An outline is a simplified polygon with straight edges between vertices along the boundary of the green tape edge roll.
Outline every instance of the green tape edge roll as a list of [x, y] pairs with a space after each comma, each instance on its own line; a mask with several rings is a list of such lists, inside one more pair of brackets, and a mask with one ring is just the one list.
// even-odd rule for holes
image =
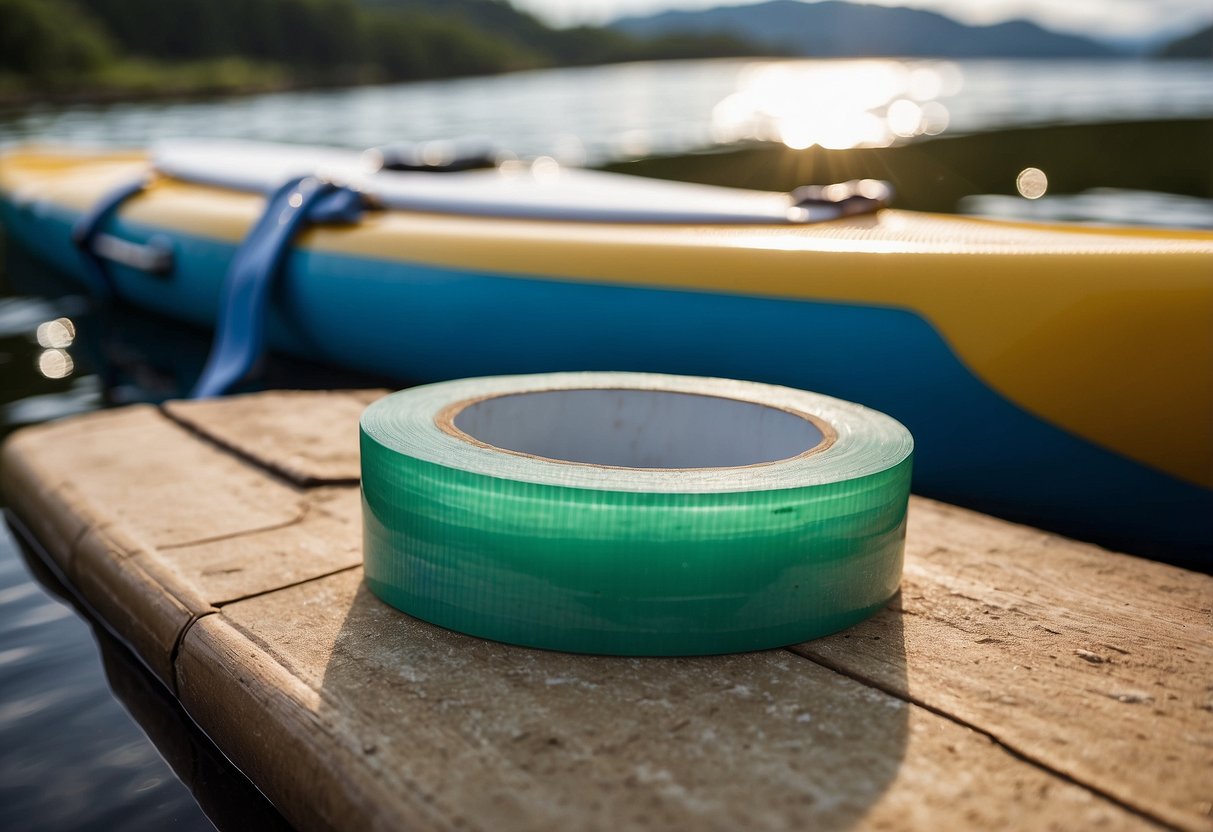
[[[886, 415], [838, 399], [783, 387], [720, 379], [629, 373], [559, 373], [460, 380], [417, 387], [387, 396], [366, 408], [361, 423], [365, 575], [369, 588], [385, 602], [420, 619], [460, 632], [513, 644], [577, 652], [623, 655], [700, 655], [770, 648], [812, 639], [850, 626], [875, 612], [891, 598], [900, 583], [913, 442], [906, 428]], [[641, 468], [564, 461], [497, 447], [463, 431], [459, 414], [479, 400], [518, 402], [521, 396], [543, 391], [603, 391], [665, 391], [681, 405], [713, 398], [760, 404], [768, 409], [810, 418], [825, 438], [813, 452], [741, 467]], [[557, 407], [532, 432], [576, 432], [580, 427], [559, 424], [568, 414]], [[532, 398], [531, 417], [545, 409], [548, 399]]]

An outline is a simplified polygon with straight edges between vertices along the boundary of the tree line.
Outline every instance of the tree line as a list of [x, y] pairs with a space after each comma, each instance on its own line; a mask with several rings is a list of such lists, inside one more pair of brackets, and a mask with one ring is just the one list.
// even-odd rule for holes
[[531, 68], [653, 59], [731, 56], [770, 52], [726, 34], [686, 35], [644, 38], [596, 27], [555, 29], [499, 0], [159, 0], [0, 0], [0, 75], [12, 89], [63, 90], [130, 86], [204, 86], [227, 73], [237, 87], [242, 79], [268, 86], [311, 85], [392, 81], [484, 74]]

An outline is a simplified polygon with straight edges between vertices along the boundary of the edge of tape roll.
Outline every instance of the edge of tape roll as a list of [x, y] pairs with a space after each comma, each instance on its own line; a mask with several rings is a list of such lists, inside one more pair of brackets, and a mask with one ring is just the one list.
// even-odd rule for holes
[[777, 386], [721, 379], [630, 373], [556, 373], [459, 380], [406, 389], [371, 404], [361, 418], [364, 563], [368, 586], [379, 598], [413, 616], [453, 630], [513, 644], [577, 652], [625, 655], [698, 655], [760, 649], [800, 642], [845, 628], [874, 613], [892, 597], [900, 583], [913, 442], [906, 428], [880, 412], [822, 395]]

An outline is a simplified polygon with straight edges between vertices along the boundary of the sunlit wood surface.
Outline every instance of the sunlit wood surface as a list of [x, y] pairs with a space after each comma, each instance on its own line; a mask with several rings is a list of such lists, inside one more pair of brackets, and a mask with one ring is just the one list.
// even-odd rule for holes
[[903, 591], [884, 612], [847, 632], [784, 650], [711, 658], [646, 660], [577, 656], [511, 647], [442, 630], [390, 609], [361, 583], [357, 416], [376, 391], [323, 393], [278, 393], [109, 411], [22, 431], [3, 448], [3, 487], [9, 503], [85, 599], [179, 699], [194, 719], [295, 825], [303, 829], [880, 829], [1213, 827], [1213, 578], [1115, 553], [920, 498], [913, 498]]

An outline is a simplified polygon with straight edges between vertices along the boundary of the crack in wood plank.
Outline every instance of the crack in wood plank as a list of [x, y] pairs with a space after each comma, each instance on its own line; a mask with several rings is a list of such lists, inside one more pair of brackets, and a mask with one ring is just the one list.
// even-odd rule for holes
[[[1195, 620], [1210, 613], [1200, 576], [1110, 553], [914, 497], [903, 593], [877, 618], [847, 633], [774, 653], [945, 721], [955, 730], [973, 732], [1030, 770], [1106, 803], [1138, 821], [1178, 828], [1210, 828], [1190, 771], [1201, 759], [1186, 734], [1202, 730], [1186, 706], [1213, 712], [1213, 687], [1190, 704], [1189, 680], [1210, 664]], [[182, 437], [172, 441], [161, 429], [155, 454], [142, 447], [134, 450], [161, 467], [173, 441], [207, 465], [197, 499], [231, 503], [243, 523], [256, 518], [216, 477], [242, 477], [246, 494], [266, 494], [262, 514], [294, 499], [298, 515], [282, 521], [182, 542], [183, 533], [195, 530], [197, 507], [165, 506], [184, 521], [130, 514], [137, 488], [154, 495], [163, 481], [181, 490], [167, 469], [148, 480], [136, 459], [117, 503], [104, 488], [112, 466], [105, 436], [134, 434], [149, 421], [145, 411], [110, 413], [96, 425], [78, 423], [35, 430], [52, 442], [24, 441], [19, 454], [6, 447], [6, 463], [17, 461], [22, 482], [63, 481], [57, 497], [38, 490], [22, 503], [20, 511], [76, 511], [52, 527], [73, 551], [105, 529], [135, 541], [128, 570], [105, 568], [106, 581], [140, 581], [178, 599], [196, 596], [217, 609], [201, 610], [189, 600], [177, 630], [167, 657], [175, 685], [187, 643], [210, 622], [254, 608], [274, 609], [287, 598], [351, 580], [356, 558], [356, 479], [339, 480], [340, 488], [304, 490], [272, 463], [218, 441], [164, 411], [156, 415]], [[541, 720], [521, 726], [527, 764], [542, 768], [572, 749]], [[435, 718], [451, 718], [475, 698], [439, 686], [429, 693], [405, 685], [396, 694], [419, 695]], [[626, 708], [657, 714], [675, 701], [696, 702], [696, 697], [641, 686]], [[334, 674], [373, 642], [356, 626], [327, 662]], [[283, 669], [322, 699], [331, 696], [308, 659], [297, 666], [283, 653]], [[687, 713], [644, 724], [668, 738], [695, 734], [699, 726]], [[1149, 731], [1135, 745], [1099, 739], [1087, 723], [1099, 719], [1125, 730]], [[924, 760], [897, 775], [912, 779], [931, 769], [963, 782], [968, 773], [954, 761]], [[270, 656], [311, 633], [285, 631], [263, 641], [253, 627], [244, 636]], [[597, 745], [599, 752], [628, 754], [649, 740], [634, 729]], [[1041, 701], [1018, 701], [1021, 675], [1036, 665]], [[557, 702], [570, 686], [559, 673], [553, 683], [541, 678], [535, 689]], [[391, 745], [363, 737], [354, 752], [387, 760]], [[62, 443], [68, 435], [85, 444], [87, 464], [81, 469]], [[494, 651], [511, 655], [511, 648], [477, 643], [475, 652], [500, 671]], [[383, 627], [404, 627], [408, 617], [385, 608], [376, 612]], [[731, 719], [729, 707], [708, 703], [704, 718]], [[1099, 746], [1088, 757], [1075, 756], [1073, 741]], [[710, 700], [742, 695], [731, 689], [702, 691]], [[219, 452], [229, 463], [185, 446], [196, 443]], [[379, 672], [398, 675], [409, 669], [387, 661]], [[765, 740], [746, 739], [737, 753], [750, 753]], [[893, 615], [900, 649], [885, 637]], [[551, 666], [576, 661], [546, 654], [541, 660]], [[360, 692], [343, 687], [334, 707]], [[439, 664], [456, 658], [450, 650], [434, 655]], [[475, 723], [466, 723], [469, 741], [479, 736]], [[526, 681], [505, 673], [506, 688]], [[108, 556], [93, 543], [92, 560]], [[214, 420], [229, 405], [214, 403]], [[59, 475], [60, 464], [74, 471], [71, 478]], [[346, 401], [333, 413], [356, 410]], [[317, 407], [338, 399], [319, 395]], [[1163, 628], [1156, 645], [1150, 626]], [[1185, 768], [1175, 773], [1172, 752]], [[247, 412], [256, 400], [237, 401]], [[767, 695], [762, 683], [749, 693]], [[248, 669], [236, 668], [242, 685]]]
[[[893, 612], [883, 612], [846, 633], [802, 645], [813, 656], [986, 730], [1010, 747], [1176, 828], [1213, 829], [1213, 818], [1202, 809], [1213, 790], [1213, 724], [1200, 709], [1202, 683], [1213, 663], [1213, 584], [1208, 577], [1114, 553], [928, 501], [913, 498], [901, 603], [907, 656], [893, 655], [862, 636], [888, 630]], [[996, 541], [1006, 554], [991, 559], [984, 548]], [[908, 658], [911, 672], [907, 679], [902, 665]]]
[[193, 540], [162, 545], [156, 547], [159, 551], [163, 552], [198, 546], [237, 539], [273, 531], [280, 531], [303, 523], [308, 517], [311, 507], [307, 502], [301, 502], [298, 514], [294, 517], [279, 523], [253, 528], [240, 530], [209, 537], [205, 537]]
[[251, 593], [215, 604], [216, 608], [221, 610], [224, 606], [261, 597], [279, 591], [289, 589], [345, 572], [360, 569], [362, 565], [354, 565], [345, 567], [336, 568], [330, 571], [314, 575], [297, 581], [261, 591]]
[[[1054, 766], [1009, 742], [995, 732], [915, 697], [906, 694], [871, 677], [856, 672], [842, 665], [807, 653], [800, 645], [783, 649], [787, 654], [799, 660], [806, 661], [911, 705], [921, 708], [958, 726], [978, 733], [1020, 761], [1087, 791], [1095, 797], [1106, 800], [1143, 819], [1168, 829], [1180, 829], [1142, 807], [1136, 805]], [[301, 580], [295, 583], [225, 602], [220, 609], [228, 605], [316, 582], [337, 574], [358, 570], [358, 565]], [[175, 667], [179, 646], [184, 641], [186, 632], [203, 617], [197, 615], [183, 630], [174, 648], [173, 663]], [[273, 652], [274, 645], [261, 639], [253, 632], [242, 630], [244, 635], [263, 649]], [[682, 720], [670, 729], [669, 733], [675, 733], [687, 726], [690, 720]], [[304, 683], [303, 678], [285, 662], [284, 667]], [[637, 740], [637, 735], [624, 738], [622, 747]], [[890, 604], [890, 610], [902, 613], [896, 600]], [[525, 733], [513, 739], [517, 741], [525, 737]], [[1109, 695], [1099, 691], [1090, 691], [1102, 695]]]
[[[249, 747], [248, 728], [273, 725], [273, 744], [305, 743], [330, 764], [317, 790], [339, 789], [328, 801], [375, 808], [385, 824], [425, 805], [456, 801], [472, 828], [633, 828], [642, 822], [654, 828], [737, 828], [742, 810], [752, 828], [797, 828], [855, 822], [903, 830], [937, 824], [1033, 827], [1108, 823], [1111, 827], [1154, 828], [1158, 825], [1019, 758], [988, 738], [790, 650], [661, 661], [585, 656], [508, 647], [443, 630], [395, 611], [370, 596], [355, 569], [225, 608], [189, 638], [182, 680], [186, 700], [202, 709], [199, 721], [219, 720], [218, 729], [268, 782], [289, 790], [299, 777]], [[256, 676], [286, 671], [292, 682], [277, 686], [289, 696], [262, 701]], [[208, 655], [223, 654], [240, 669], [218, 667]], [[234, 685], [254, 710], [233, 705]]]
[[1056, 767], [1007, 741], [991, 730], [896, 689], [877, 680], [822, 657], [810, 655], [798, 644], [785, 649], [812, 662], [907, 703], [924, 709], [957, 725], [980, 734], [1017, 759], [1055, 777], [1085, 790], [1095, 796], [1106, 800], [1143, 819], [1167, 829], [1178, 830], [1183, 829], [1121, 797]]

